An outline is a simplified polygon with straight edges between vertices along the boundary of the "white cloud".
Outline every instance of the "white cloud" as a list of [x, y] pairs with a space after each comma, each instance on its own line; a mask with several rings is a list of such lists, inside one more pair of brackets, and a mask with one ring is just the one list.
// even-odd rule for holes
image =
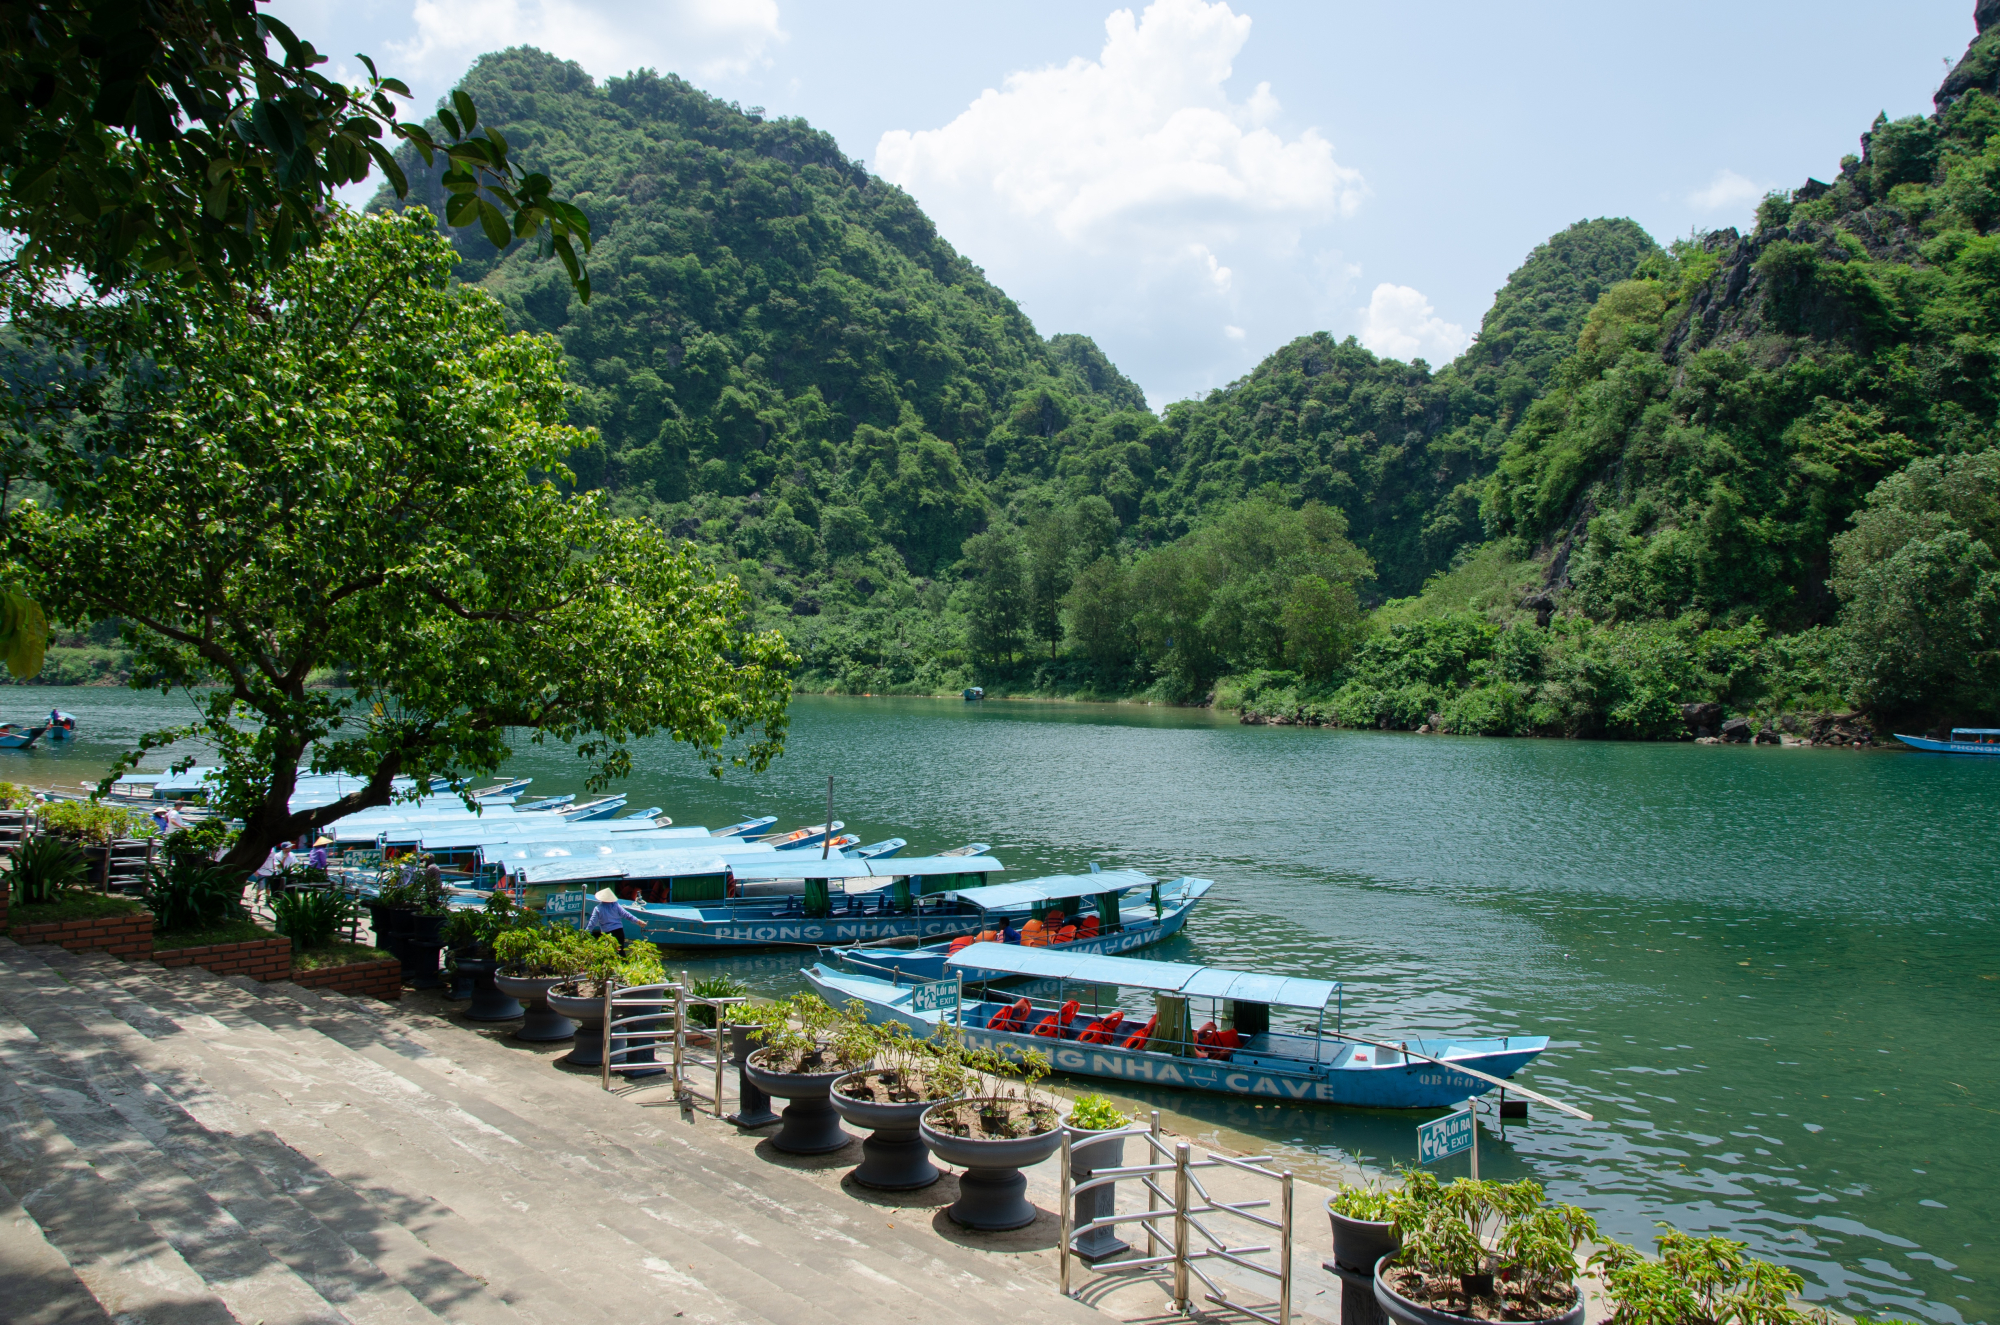
[[1361, 173], [1336, 161], [1332, 143], [1315, 128], [1286, 125], [1279, 97], [1268, 82], [1235, 91], [1229, 82], [1252, 31], [1252, 19], [1219, 0], [1155, 0], [1141, 11], [1110, 12], [1099, 52], [1009, 74], [940, 128], [884, 132], [872, 160], [881, 176], [908, 189], [937, 223], [942, 234], [1020, 303], [1045, 333], [1086, 330], [1159, 401], [1232, 381], [1272, 346], [1183, 335], [1190, 317], [1212, 316], [1224, 326], [1280, 327], [1287, 336], [1313, 329], [1312, 283], [1296, 276], [1308, 231], [1353, 215], [1369, 193]]
[[597, 78], [620, 75], [646, 65], [701, 81], [737, 76], [765, 61], [765, 52], [785, 39], [776, 0], [656, 0], [639, 6], [622, 0], [416, 0], [411, 11], [416, 33], [409, 41], [390, 46], [398, 65], [450, 83], [477, 54], [526, 43], [580, 63]]
[[1363, 321], [1359, 339], [1368, 349], [1380, 356], [1401, 360], [1423, 357], [1435, 366], [1451, 359], [1470, 342], [1462, 327], [1439, 318], [1427, 298], [1414, 288], [1384, 283], [1376, 285], [1367, 308], [1361, 311]]
[[1244, 102], [1232, 103], [1224, 86], [1250, 31], [1251, 19], [1202, 0], [1155, 0], [1137, 20], [1129, 9], [1116, 11], [1106, 19], [1107, 40], [1097, 62], [1074, 57], [1067, 64], [1011, 74], [1001, 91], [987, 90], [951, 123], [937, 130], [885, 132], [875, 151], [876, 170], [921, 198], [968, 191], [991, 194], [1016, 216], [1043, 221], [1065, 239], [1112, 243], [1130, 223], [1172, 223], [1172, 219], [1281, 217], [1305, 222], [1352, 214], [1366, 191], [1359, 173], [1334, 162], [1331, 144], [1310, 128], [1289, 142], [1265, 126], [1281, 110], [1267, 83]]
[[1244, 328], [1233, 325], [1224, 325], [1223, 330], [1225, 337], [1233, 341], [1243, 341], [1247, 334]]
[[1720, 168], [1705, 188], [1693, 191], [1686, 196], [1686, 202], [1697, 209], [1708, 212], [1733, 211], [1759, 202], [1767, 192], [1766, 188], [1731, 170]]

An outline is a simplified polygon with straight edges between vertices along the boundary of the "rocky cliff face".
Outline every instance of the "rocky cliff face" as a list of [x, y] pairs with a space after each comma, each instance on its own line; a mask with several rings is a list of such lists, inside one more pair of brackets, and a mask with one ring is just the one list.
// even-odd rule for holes
[[1551, 554], [1546, 581], [1528, 604], [1542, 609], [1562, 601], [1602, 615], [1753, 614], [1795, 626], [1830, 620], [1836, 606], [1828, 589], [1829, 542], [1878, 481], [1915, 458], [2000, 445], [2000, 401], [1982, 357], [2000, 350], [2000, 321], [1988, 317], [1989, 287], [2000, 286], [2000, 264], [1983, 256], [2000, 228], [2000, 0], [1979, 0], [1974, 41], [1935, 95], [1936, 113], [1893, 121], [1879, 115], [1834, 176], [1767, 199], [1751, 232], [1715, 231], [1647, 277], [1606, 293], [1583, 336], [1589, 370], [1558, 383], [1503, 458], [1485, 508], [1490, 529], [1527, 537]]

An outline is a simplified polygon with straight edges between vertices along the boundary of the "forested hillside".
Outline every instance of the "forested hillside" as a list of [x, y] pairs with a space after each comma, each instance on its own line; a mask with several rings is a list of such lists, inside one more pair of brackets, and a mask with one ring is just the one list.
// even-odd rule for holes
[[[1084, 335], [1045, 338], [937, 233], [914, 204], [800, 121], [768, 121], [651, 72], [596, 85], [578, 68], [525, 48], [483, 57], [464, 84], [521, 157], [575, 195], [596, 223], [595, 300], [580, 304], [550, 259], [465, 243], [460, 275], [499, 294], [518, 326], [559, 336], [598, 446], [576, 458], [578, 480], [692, 538], [740, 577], [805, 658], [801, 685], [852, 690], [949, 690], [970, 683], [1038, 692], [1224, 699], [1296, 719], [1486, 731], [1663, 736], [1682, 731], [1681, 705], [1714, 701], [1765, 713], [1850, 701], [1941, 716], [1992, 708], [2000, 608], [1992, 479], [2000, 267], [2000, 138], [1998, 34], [1977, 41], [1927, 117], [1876, 124], [1834, 179], [1767, 200], [1752, 235], [1724, 231], [1662, 250], [1630, 220], [1579, 221], [1535, 250], [1498, 293], [1473, 346], [1444, 368], [1390, 361], [1321, 332], [1281, 348], [1241, 381], [1157, 415]], [[437, 177], [409, 159], [414, 199], [442, 209]]]

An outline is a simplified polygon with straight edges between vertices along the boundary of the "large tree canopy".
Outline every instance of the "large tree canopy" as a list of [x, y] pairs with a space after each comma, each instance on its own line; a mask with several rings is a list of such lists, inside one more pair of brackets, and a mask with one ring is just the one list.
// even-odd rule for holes
[[[630, 768], [627, 739], [666, 731], [710, 761], [764, 766], [783, 746], [790, 657], [777, 635], [751, 633], [740, 587], [649, 524], [613, 517], [594, 494], [568, 494], [563, 458], [589, 439], [567, 425], [559, 351], [545, 338], [507, 334], [492, 298], [445, 280], [455, 255], [426, 212], [336, 220], [326, 242], [247, 293], [171, 277], [92, 314], [34, 305], [16, 309], [16, 330], [42, 333], [17, 351], [12, 472], [47, 486], [49, 497], [11, 512], [6, 543], [41, 599], [75, 622], [121, 619], [145, 685], [196, 687], [203, 717], [192, 729], [220, 748], [223, 803], [248, 823], [233, 862], [253, 863], [272, 843], [392, 798], [394, 778], [468, 777], [497, 768], [514, 733], [575, 744], [597, 784]], [[295, 815], [286, 807], [300, 765], [359, 776], [365, 785], [328, 806]], [[88, 344], [145, 344], [147, 354], [99, 369], [63, 353], [81, 320]], [[314, 686], [337, 669], [345, 687]]]
[[547, 176], [515, 169], [503, 134], [476, 134], [478, 111], [462, 92], [437, 121], [450, 136], [441, 145], [425, 125], [398, 121], [391, 96], [409, 96], [404, 84], [371, 71], [367, 88], [344, 88], [317, 71], [326, 58], [249, 0], [42, 0], [0, 5], [0, 227], [21, 238], [14, 260], [45, 270], [82, 269], [100, 289], [121, 286], [149, 272], [198, 270], [219, 281], [281, 265], [324, 232], [334, 191], [380, 167], [399, 196], [407, 189], [404, 173], [383, 139], [409, 144], [429, 164], [443, 154], [451, 222], [479, 226], [497, 247], [545, 231], [584, 301], [590, 290], [575, 247], [589, 248], [589, 223], [575, 207], [554, 197]]

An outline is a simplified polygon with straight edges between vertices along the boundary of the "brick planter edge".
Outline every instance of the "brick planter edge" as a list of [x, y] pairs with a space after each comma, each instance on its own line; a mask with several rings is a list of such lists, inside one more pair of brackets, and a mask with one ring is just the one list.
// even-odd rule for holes
[[300, 986], [339, 993], [371, 997], [390, 1002], [399, 1001], [402, 990], [402, 965], [399, 959], [388, 958], [294, 973], [288, 978]]
[[128, 960], [142, 960], [151, 956], [155, 918], [150, 912], [143, 910], [129, 914], [33, 924], [14, 924], [8, 928], [8, 936], [22, 945], [52, 943], [72, 951], [104, 951]]
[[236, 943], [198, 946], [153, 952], [152, 959], [163, 967], [195, 966], [219, 975], [241, 975], [265, 982], [289, 979], [291, 972], [291, 940], [283, 935]]

